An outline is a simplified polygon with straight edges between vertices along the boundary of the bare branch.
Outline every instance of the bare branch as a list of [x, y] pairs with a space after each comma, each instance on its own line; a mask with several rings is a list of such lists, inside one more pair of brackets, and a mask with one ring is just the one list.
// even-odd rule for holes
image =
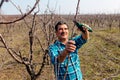
[[6, 49], [13, 59], [15, 59], [18, 63], [22, 63], [21, 60], [17, 59], [12, 53], [10, 49], [11, 48], [8, 48], [7, 44], [6, 44], [4, 39], [0, 33], [0, 37], [1, 41]]
[[74, 20], [78, 19], [77, 18], [79, 7], [80, 0], [78, 0], [77, 6], [76, 9], [76, 13], [74, 17]]
[[8, 2], [8, 0], [1, 0], [0, 5], [0, 10], [4, 2]]
[[1, 0], [0, 5], [0, 10], [4, 2], [4, 0]]
[[41, 67], [36, 75], [37, 78], [39, 75], [41, 75], [42, 69], [44, 68], [45, 64], [46, 56], [48, 52], [48, 50], [46, 50], [44, 56], [43, 57], [43, 61]]
[[[78, 13], [80, 0], [78, 0], [77, 6], [76, 9], [76, 13], [74, 17], [75, 22], [76, 21]], [[74, 25], [72, 29], [71, 38], [73, 37], [74, 30], [75, 24]]]
[[29, 12], [24, 14], [24, 15], [17, 19], [12, 21], [4, 22], [0, 22], [0, 24], [9, 24], [17, 22], [23, 19], [31, 13], [36, 7], [40, 0], [37, 0], [33, 7]]
[[30, 57], [30, 64], [32, 60], [32, 58], [33, 54], [32, 56], [33, 52], [33, 47], [32, 49], [33, 45], [34, 40], [33, 42], [34, 38], [33, 40], [34, 37], [35, 27], [35, 17], [37, 13], [38, 12], [34, 13], [32, 23], [32, 27], [29, 32], [29, 36], [30, 48], [30, 55], [29, 53]]
[[39, 44], [42, 49], [43, 52], [45, 52], [45, 50], [42, 45], [40, 40], [36, 35], [35, 37], [38, 41]]

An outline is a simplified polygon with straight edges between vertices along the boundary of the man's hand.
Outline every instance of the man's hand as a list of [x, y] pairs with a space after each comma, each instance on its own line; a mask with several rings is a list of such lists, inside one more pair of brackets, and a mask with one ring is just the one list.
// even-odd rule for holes
[[75, 41], [71, 40], [69, 40], [66, 44], [66, 48], [65, 49], [68, 53], [73, 52], [76, 50]]
[[70, 40], [66, 43], [66, 47], [65, 48], [59, 56], [57, 57], [59, 62], [60, 62], [60, 63], [64, 61], [66, 57], [70, 52], [74, 52], [76, 50], [75, 41], [71, 40]]
[[89, 38], [89, 32], [87, 28], [83, 27], [84, 32], [83, 33], [78, 27], [78, 30], [82, 32], [82, 34], [83, 39], [88, 40]]
[[84, 27], [83, 30], [86, 32], [83, 33], [82, 31], [82, 35], [83, 39], [88, 40], [89, 38], [89, 33], [88, 29]]

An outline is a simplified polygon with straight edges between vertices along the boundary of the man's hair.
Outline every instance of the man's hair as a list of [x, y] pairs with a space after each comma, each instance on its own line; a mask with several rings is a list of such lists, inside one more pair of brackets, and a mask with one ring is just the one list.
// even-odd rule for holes
[[55, 31], [59, 30], [58, 29], [58, 26], [61, 25], [66, 24], [67, 26], [66, 22], [62, 21], [61, 21], [57, 22], [57, 24], [55, 26]]

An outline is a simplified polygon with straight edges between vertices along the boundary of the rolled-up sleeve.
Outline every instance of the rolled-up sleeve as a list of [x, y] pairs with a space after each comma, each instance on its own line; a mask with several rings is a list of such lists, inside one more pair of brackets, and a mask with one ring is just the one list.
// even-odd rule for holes
[[74, 42], [77, 44], [75, 44], [78, 50], [83, 44], [84, 44], [88, 41], [84, 39], [83, 39], [82, 35], [78, 35], [80, 36], [76, 36], [76, 37], [72, 39], [76, 41]]

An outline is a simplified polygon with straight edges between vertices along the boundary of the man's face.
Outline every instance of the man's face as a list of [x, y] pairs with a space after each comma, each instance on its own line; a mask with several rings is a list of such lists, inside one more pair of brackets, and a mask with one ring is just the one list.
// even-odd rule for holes
[[66, 24], [62, 24], [64, 25], [58, 25], [58, 30], [57, 28], [56, 34], [58, 38], [58, 39], [62, 40], [63, 39], [68, 39], [68, 35], [69, 33], [68, 28]]

